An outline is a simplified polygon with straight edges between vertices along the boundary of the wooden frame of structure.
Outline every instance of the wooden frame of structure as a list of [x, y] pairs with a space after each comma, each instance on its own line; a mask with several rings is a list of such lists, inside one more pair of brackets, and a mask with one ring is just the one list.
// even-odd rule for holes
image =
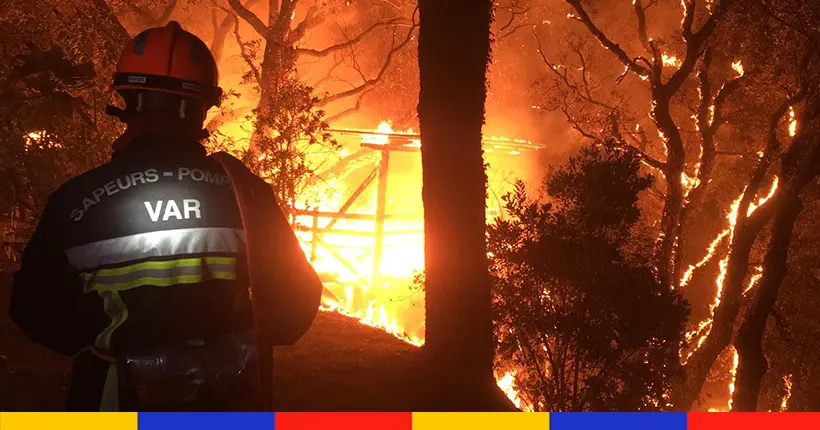
[[[340, 262], [354, 274], [358, 274], [353, 265], [331, 245], [324, 241], [322, 236], [326, 234], [341, 234], [373, 237], [373, 252], [371, 286], [379, 285], [381, 278], [380, 270], [383, 252], [385, 234], [403, 234], [420, 232], [415, 230], [399, 230], [384, 232], [385, 221], [389, 219], [415, 219], [416, 216], [386, 214], [387, 194], [387, 185], [391, 152], [421, 152], [420, 135], [407, 133], [383, 133], [375, 131], [342, 129], [330, 129], [331, 133], [338, 135], [358, 136], [361, 140], [361, 147], [380, 152], [380, 158], [374, 168], [336, 212], [324, 212], [316, 210], [295, 209], [294, 215], [312, 218], [311, 226], [297, 226], [300, 230], [311, 232], [310, 251], [311, 264], [317, 259], [317, 247], [321, 246], [329, 251], [332, 256]], [[493, 138], [485, 138], [483, 144], [496, 150], [506, 150], [511, 154], [540, 149], [545, 146], [525, 141]], [[375, 180], [377, 190], [375, 214], [348, 213], [348, 211]], [[333, 229], [340, 219], [358, 220], [369, 220], [374, 222], [373, 232]], [[319, 218], [330, 218], [328, 224], [319, 228]]]

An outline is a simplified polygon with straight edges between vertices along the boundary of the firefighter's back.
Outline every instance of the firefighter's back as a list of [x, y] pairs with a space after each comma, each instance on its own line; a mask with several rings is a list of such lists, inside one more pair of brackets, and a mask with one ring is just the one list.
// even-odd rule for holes
[[217, 162], [207, 157], [203, 148], [196, 142], [181, 142], [159, 135], [149, 135], [119, 151], [112, 161], [69, 182], [56, 193], [54, 199], [65, 223], [63, 247], [71, 265], [80, 275], [84, 293], [101, 297], [102, 311], [111, 322], [96, 336], [95, 346], [102, 351], [137, 348], [248, 329], [253, 325], [248, 289], [244, 234], [240, 217], [229, 180]]
[[[321, 282], [304, 257], [297, 240], [266, 184], [248, 171], [236, 190], [257, 190], [238, 209], [232, 182], [216, 159], [208, 158], [201, 144], [208, 110], [222, 102], [217, 65], [206, 44], [172, 20], [167, 25], [142, 31], [124, 47], [112, 85], [124, 101], [124, 109], [109, 105], [109, 111], [128, 126], [115, 143], [112, 161], [70, 181], [51, 196], [22, 257], [21, 269], [16, 273], [9, 315], [31, 340], [75, 359], [68, 399], [68, 410], [169, 409], [187, 408], [216, 409], [259, 388], [256, 335], [281, 327], [282, 336], [268, 336], [266, 344], [295, 341], [308, 327], [318, 305]], [[254, 220], [250, 228], [266, 240], [254, 240], [254, 289], [267, 292], [256, 296], [269, 299], [264, 312], [283, 316], [257, 330], [249, 293], [248, 248], [242, 218]], [[276, 304], [281, 310], [268, 312]]]

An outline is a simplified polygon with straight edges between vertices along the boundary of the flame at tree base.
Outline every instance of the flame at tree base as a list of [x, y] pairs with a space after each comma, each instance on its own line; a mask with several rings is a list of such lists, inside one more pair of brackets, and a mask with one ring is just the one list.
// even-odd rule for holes
[[[361, 324], [382, 330], [407, 343], [416, 347], [423, 347], [424, 341], [421, 337], [408, 334], [400, 328], [395, 316], [390, 317], [383, 304], [377, 310], [374, 299], [370, 303], [365, 311], [355, 311], [347, 308], [340, 302], [323, 297], [320, 311], [337, 313], [349, 317], [357, 319]], [[523, 403], [518, 391], [514, 388], [516, 372], [508, 371], [500, 376], [496, 374], [496, 382], [500, 388], [515, 406], [523, 411], [531, 412], [532, 408]]]

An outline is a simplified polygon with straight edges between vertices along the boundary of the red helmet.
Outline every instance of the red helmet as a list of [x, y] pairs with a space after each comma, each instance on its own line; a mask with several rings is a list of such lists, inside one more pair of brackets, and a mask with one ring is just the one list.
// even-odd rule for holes
[[118, 91], [129, 90], [143, 90], [178, 95], [201, 102], [207, 108], [220, 105], [222, 90], [218, 86], [218, 72], [215, 60], [206, 44], [196, 36], [182, 29], [178, 22], [172, 21], [165, 26], [145, 30], [128, 43], [120, 58], [114, 78], [113, 89]]

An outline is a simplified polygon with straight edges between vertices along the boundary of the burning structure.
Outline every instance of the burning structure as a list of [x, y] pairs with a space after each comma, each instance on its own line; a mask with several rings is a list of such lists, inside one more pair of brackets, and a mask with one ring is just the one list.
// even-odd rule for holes
[[[322, 308], [358, 318], [364, 323], [380, 328], [414, 345], [422, 345], [424, 337], [423, 292], [418, 277], [423, 269], [424, 256], [423, 215], [421, 204], [420, 135], [411, 130], [396, 132], [385, 121], [375, 130], [353, 129], [330, 129], [332, 133], [345, 142], [340, 151], [341, 160], [312, 179], [309, 194], [331, 197], [295, 208], [292, 213], [292, 222], [302, 242], [304, 251], [318, 272], [324, 276], [326, 289]], [[522, 167], [521, 154], [541, 150], [543, 145], [519, 139], [485, 137], [484, 145], [491, 171], [490, 196], [501, 196], [512, 184], [503, 180], [503, 168]], [[488, 220], [502, 214], [500, 199], [491, 197], [488, 201]]]

